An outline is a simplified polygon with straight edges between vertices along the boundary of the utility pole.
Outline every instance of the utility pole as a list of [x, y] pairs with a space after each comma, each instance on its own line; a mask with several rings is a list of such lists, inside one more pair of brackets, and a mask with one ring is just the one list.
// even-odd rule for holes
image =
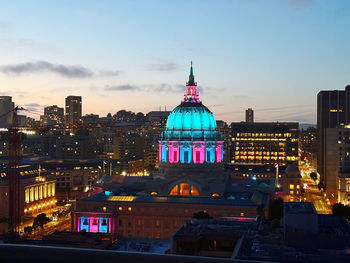
[[8, 182], [9, 188], [9, 233], [15, 233], [19, 231], [20, 215], [20, 183], [19, 168], [20, 146], [20, 137], [18, 132], [17, 121], [17, 115], [18, 111], [23, 110], [23, 108], [16, 106], [12, 112], [12, 122], [11, 126], [9, 130], [10, 137], [9, 148], [9, 163], [8, 170], [9, 178]]

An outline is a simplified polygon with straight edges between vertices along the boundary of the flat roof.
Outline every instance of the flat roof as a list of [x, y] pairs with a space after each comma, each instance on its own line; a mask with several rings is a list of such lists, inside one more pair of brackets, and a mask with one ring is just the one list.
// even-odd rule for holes
[[77, 201], [78, 203], [81, 202], [123, 202], [128, 203], [129, 202], [137, 203], [160, 203], [183, 204], [213, 205], [234, 206], [257, 206], [257, 203], [249, 199], [242, 200], [240, 199], [227, 199], [223, 197], [199, 196], [188, 196], [166, 195], [138, 195], [132, 196], [110, 195], [105, 195], [104, 193], [100, 193]]
[[312, 202], [285, 202], [284, 205], [284, 209], [285, 213], [294, 214], [317, 214], [317, 213]]

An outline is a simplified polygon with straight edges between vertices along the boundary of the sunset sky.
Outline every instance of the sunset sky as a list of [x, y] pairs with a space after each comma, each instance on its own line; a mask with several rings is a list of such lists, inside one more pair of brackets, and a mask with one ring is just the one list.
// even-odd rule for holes
[[63, 0], [57, 1], [0, 1], [0, 95], [12, 95], [16, 104], [41, 113], [44, 106], [56, 104], [63, 107], [65, 97], [69, 95], [81, 95], [83, 99], [83, 114], [96, 113], [102, 116], [123, 109], [146, 113], [152, 110], [158, 110], [161, 105], [169, 110], [178, 105], [183, 97], [184, 85], [188, 78], [190, 61], [193, 61], [195, 78], [200, 88], [200, 99], [214, 114], [216, 120], [239, 121], [244, 120], [244, 110], [249, 107], [254, 108], [256, 121], [298, 121], [304, 123], [316, 123], [316, 96], [319, 90], [341, 89], [350, 84], [350, 0], [229, 0], [139, 1], [135, 0], [115, 1], [100, 0], [92, 1]]

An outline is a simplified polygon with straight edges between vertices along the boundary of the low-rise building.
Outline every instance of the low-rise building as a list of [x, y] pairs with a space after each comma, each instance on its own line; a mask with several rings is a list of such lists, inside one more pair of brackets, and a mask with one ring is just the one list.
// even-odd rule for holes
[[257, 215], [257, 208], [259, 205], [259, 201], [254, 199], [241, 199], [232, 197], [228, 198], [220, 197], [181, 196], [149, 195], [145, 194], [141, 195], [131, 196], [114, 195], [112, 192], [107, 191], [81, 200], [77, 200], [72, 216], [72, 231], [102, 232], [107, 233], [114, 233], [119, 237], [138, 237], [161, 238], [170, 238], [173, 233], [187, 220], [192, 218], [193, 214], [200, 211], [206, 211], [215, 219], [223, 217], [255, 218]]

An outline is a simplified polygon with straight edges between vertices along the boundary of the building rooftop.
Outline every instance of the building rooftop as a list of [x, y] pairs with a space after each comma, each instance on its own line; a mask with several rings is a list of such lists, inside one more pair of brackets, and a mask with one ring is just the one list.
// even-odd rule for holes
[[[227, 199], [223, 197], [199, 196], [187, 196], [157, 195], [139, 195], [129, 196], [115, 195], [111, 192], [106, 191], [102, 193], [91, 196], [78, 201], [85, 202], [124, 202], [147, 203], [161, 203], [184, 204], [194, 204], [203, 205], [201, 204], [210, 205], [221, 205], [228, 206], [226, 205], [239, 206], [255, 206], [258, 204], [250, 199], [243, 199], [239, 198], [235, 199]], [[231, 196], [234, 193], [230, 193]]]
[[226, 220], [204, 219], [193, 219], [189, 220], [174, 234], [176, 237], [183, 236], [213, 237], [217, 238], [230, 237], [232, 238], [240, 233], [245, 232], [253, 228], [257, 223], [248, 218], [239, 218], [241, 220]]
[[285, 202], [284, 205], [284, 209], [286, 215], [286, 213], [293, 214], [317, 214], [317, 213], [312, 202]]

